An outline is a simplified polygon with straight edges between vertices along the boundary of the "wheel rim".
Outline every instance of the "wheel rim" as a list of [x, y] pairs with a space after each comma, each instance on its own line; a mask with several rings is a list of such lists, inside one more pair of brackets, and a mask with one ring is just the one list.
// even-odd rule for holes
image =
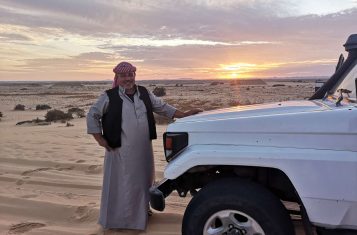
[[222, 210], [214, 214], [206, 221], [203, 232], [204, 235], [265, 235], [264, 231], [256, 220], [244, 213], [236, 210]]

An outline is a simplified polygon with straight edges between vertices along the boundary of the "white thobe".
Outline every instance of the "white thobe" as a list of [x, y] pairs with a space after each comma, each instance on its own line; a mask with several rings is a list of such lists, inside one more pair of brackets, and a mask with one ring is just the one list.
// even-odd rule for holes
[[[120, 86], [118, 91], [120, 96], [123, 101], [122, 106], [122, 120], [121, 147], [117, 148], [112, 151], [106, 151], [104, 161], [104, 171], [99, 223], [105, 228], [115, 228], [144, 230], [146, 229], [149, 204], [149, 191], [154, 179], [154, 165], [152, 144], [149, 138], [149, 130], [146, 109], [143, 101], [139, 98], [140, 94], [137, 89], [133, 101], [125, 94], [125, 89]], [[89, 134], [98, 133], [102, 133], [101, 122], [101, 117], [106, 113], [109, 102], [109, 96], [104, 92], [90, 109], [87, 115], [87, 131]], [[175, 108], [167, 104], [150, 92], [148, 93], [155, 113], [172, 118], [176, 110]]]

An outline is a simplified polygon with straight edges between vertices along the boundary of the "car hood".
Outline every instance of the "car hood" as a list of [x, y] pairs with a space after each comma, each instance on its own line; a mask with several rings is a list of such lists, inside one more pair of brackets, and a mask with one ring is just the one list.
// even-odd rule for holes
[[283, 114], [300, 113], [305, 112], [320, 111], [324, 110], [329, 109], [328, 106], [324, 106], [317, 102], [313, 101], [285, 101], [287, 102], [282, 102], [262, 104], [255, 105], [239, 106], [228, 108], [209, 111], [203, 112], [199, 114], [184, 118], [176, 121], [178, 123], [197, 122], [218, 120], [242, 118], [262, 116], [266, 116]]
[[293, 101], [236, 107], [205, 112], [178, 120], [168, 126], [167, 132], [185, 132], [189, 133], [189, 140], [190, 144], [211, 144], [264, 146], [325, 149], [346, 150], [356, 151], [357, 130], [356, 121], [357, 116], [355, 116], [357, 109], [353, 107], [344, 105], [337, 107], [334, 103], [318, 100], [310, 101], [304, 100], [302, 101]]

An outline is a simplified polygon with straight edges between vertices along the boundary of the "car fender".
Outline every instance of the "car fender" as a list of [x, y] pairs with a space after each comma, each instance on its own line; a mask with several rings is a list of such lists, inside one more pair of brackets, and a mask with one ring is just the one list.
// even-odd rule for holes
[[349, 225], [354, 224], [357, 219], [357, 152], [351, 151], [342, 151], [319, 149], [285, 148], [281, 147], [248, 146], [226, 145], [197, 145], [189, 146], [167, 165], [164, 175], [167, 179], [175, 179], [195, 166], [214, 165], [228, 165], [265, 167], [278, 169], [285, 173], [295, 188], [306, 208], [310, 221], [316, 224], [332, 227], [336, 227], [340, 225]]

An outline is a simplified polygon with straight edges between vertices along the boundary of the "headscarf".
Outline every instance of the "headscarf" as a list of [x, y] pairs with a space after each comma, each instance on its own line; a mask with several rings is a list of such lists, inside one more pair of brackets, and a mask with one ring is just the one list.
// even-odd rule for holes
[[136, 67], [131, 64], [127, 62], [120, 62], [117, 66], [113, 68], [113, 71], [115, 74], [114, 80], [112, 86], [113, 88], [117, 86], [117, 81], [118, 77], [117, 74], [123, 73], [136, 72]]

